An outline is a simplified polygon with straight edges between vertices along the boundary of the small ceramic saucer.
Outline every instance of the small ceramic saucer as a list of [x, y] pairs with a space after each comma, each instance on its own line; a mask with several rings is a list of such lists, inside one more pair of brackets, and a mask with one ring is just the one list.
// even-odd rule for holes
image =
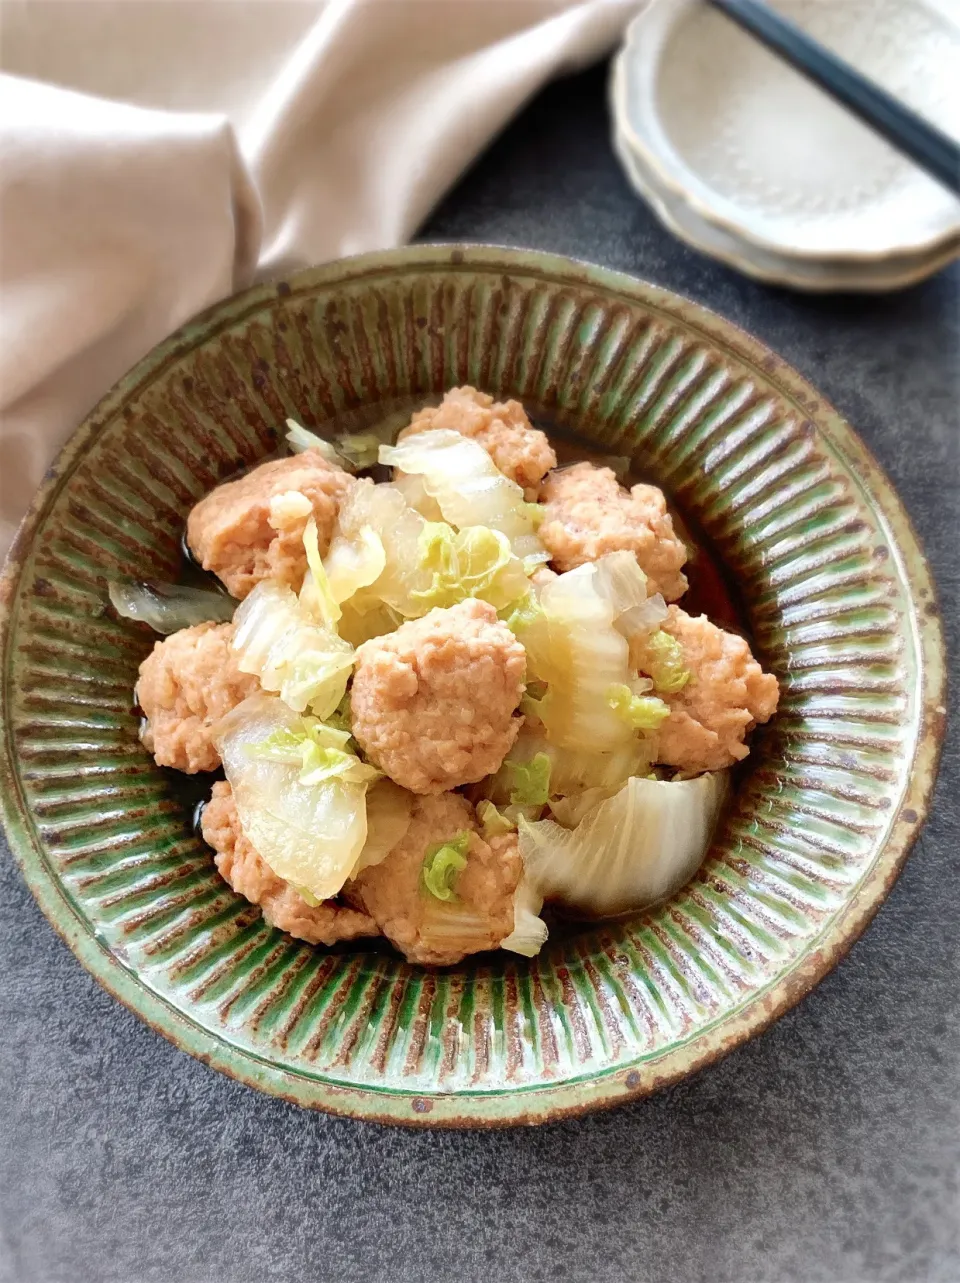
[[[672, 231], [699, 248], [757, 277], [807, 289], [885, 290], [905, 285], [929, 275], [960, 253], [960, 202], [819, 91], [721, 16], [695, 0], [654, 0], [633, 22], [615, 66], [612, 93], [616, 145], [630, 179]], [[812, 0], [781, 0], [780, 10], [950, 132], [960, 133], [960, 5], [951, 0], [852, 0], [840, 5]]]
[[699, 218], [695, 211], [657, 187], [656, 177], [644, 168], [643, 162], [630, 149], [628, 139], [615, 131], [613, 144], [629, 182], [673, 234], [696, 250], [766, 283], [784, 285], [810, 292], [885, 292], [900, 289], [925, 279], [960, 255], [960, 234], [932, 254], [892, 256], [876, 264], [865, 263], [819, 262], [776, 255], [745, 243]]

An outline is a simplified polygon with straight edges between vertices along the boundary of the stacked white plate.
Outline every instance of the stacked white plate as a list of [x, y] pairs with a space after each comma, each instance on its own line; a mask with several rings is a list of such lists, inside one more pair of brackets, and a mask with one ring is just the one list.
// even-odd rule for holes
[[[960, 201], [810, 83], [701, 0], [651, 0], [631, 25], [615, 63], [611, 88], [615, 147], [630, 181], [668, 228], [690, 245], [756, 278], [808, 290], [885, 291], [920, 281], [960, 255]], [[775, 0], [778, 10], [947, 132], [960, 138], [960, 0]]]

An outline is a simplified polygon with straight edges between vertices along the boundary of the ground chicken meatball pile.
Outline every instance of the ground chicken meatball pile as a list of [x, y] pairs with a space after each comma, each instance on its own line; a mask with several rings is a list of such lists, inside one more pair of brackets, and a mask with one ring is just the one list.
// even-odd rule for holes
[[661, 593], [668, 602], [677, 599], [687, 590], [687, 580], [681, 570], [687, 559], [687, 550], [674, 531], [662, 491], [652, 485], [636, 484], [628, 491], [619, 484], [613, 470], [584, 462], [552, 472], [545, 480], [539, 493], [545, 509], [538, 535], [550, 555], [554, 568], [563, 572], [617, 550], [632, 551], [648, 580], [649, 593]]
[[522, 405], [515, 399], [502, 403], [468, 385], [448, 391], [439, 407], [428, 407], [414, 414], [410, 426], [401, 433], [401, 438], [417, 432], [443, 429], [455, 431], [478, 442], [488, 453], [499, 470], [522, 487], [528, 500], [536, 501], [540, 482], [545, 474], [557, 465], [557, 458], [545, 434], [532, 426]]
[[351, 697], [352, 734], [369, 759], [397, 783], [417, 794], [440, 793], [478, 780], [498, 769], [517, 737], [522, 720], [514, 715], [523, 693], [526, 662], [525, 650], [487, 602], [471, 599], [450, 608], [433, 610], [420, 619], [407, 621], [392, 633], [366, 642], [357, 650]]
[[214, 849], [217, 869], [233, 890], [261, 908], [264, 918], [273, 926], [309, 943], [331, 945], [338, 941], [379, 934], [377, 924], [365, 913], [333, 901], [311, 905], [290, 885], [274, 873], [243, 834], [231, 788], [228, 783], [221, 781], [214, 784], [210, 800], [203, 808], [201, 824], [204, 839]]
[[[489, 603], [471, 598], [407, 621], [356, 648], [349, 694], [350, 723], [298, 720], [278, 703], [266, 703], [287, 718], [276, 738], [246, 746], [254, 758], [271, 757], [289, 770], [263, 805], [291, 808], [298, 789], [312, 808], [298, 817], [308, 875], [317, 849], [339, 840], [329, 818], [331, 797], [352, 825], [350, 845], [336, 845], [338, 876], [321, 887], [331, 891], [351, 872], [337, 899], [315, 905], [272, 870], [242, 831], [230, 783], [216, 782], [202, 814], [201, 828], [225, 882], [261, 909], [268, 923], [314, 945], [383, 934], [411, 963], [453, 965], [469, 954], [501, 946], [523, 950], [530, 916], [517, 830], [484, 837], [473, 804], [455, 790], [493, 777], [513, 747], [525, 718], [518, 714], [527, 674], [525, 648]], [[583, 462], [559, 469], [553, 449], [516, 401], [499, 402], [469, 386], [448, 391], [440, 406], [417, 412], [404, 434], [450, 428], [481, 444], [499, 469], [542, 505], [539, 535], [552, 563], [533, 572], [531, 593], [506, 608], [536, 618], [537, 589], [568, 571], [615, 551], [630, 552], [646, 575], [648, 591], [673, 602], [685, 592], [687, 550], [674, 528], [663, 493], [651, 484], [622, 488], [612, 470]], [[660, 627], [678, 643], [683, 658], [659, 631], [634, 636], [617, 672], [641, 691], [652, 686], [670, 711], [638, 749], [638, 756], [689, 775], [726, 768], [747, 756], [746, 735], [776, 712], [779, 692], [776, 678], [762, 671], [745, 640], [671, 604]], [[216, 489], [192, 509], [187, 540], [197, 559], [241, 600], [266, 578], [300, 589], [306, 570], [304, 527], [314, 517], [323, 556], [337, 528], [340, 506], [356, 481], [316, 450], [272, 461]], [[214, 739], [219, 721], [260, 688], [257, 677], [239, 672], [232, 622], [188, 627], [158, 642], [140, 667], [136, 696], [145, 716], [142, 739], [159, 764], [190, 773], [215, 770], [221, 764]], [[319, 614], [279, 624], [293, 638], [294, 661], [308, 669], [332, 644]], [[523, 817], [549, 816], [543, 779], [532, 811], [518, 789], [509, 799]], [[371, 764], [390, 779], [376, 782], [380, 804], [362, 810]], [[506, 814], [484, 812], [484, 830], [523, 822], [508, 808]], [[226, 752], [228, 771], [239, 792], [244, 787], [243, 760]], [[532, 686], [524, 707], [537, 735], [539, 692]], [[330, 709], [342, 693], [351, 656], [348, 649]], [[259, 842], [279, 867], [282, 848], [269, 848], [269, 829]], [[375, 617], [388, 628], [401, 618], [385, 608]], [[383, 556], [362, 583], [375, 586], [387, 552]], [[609, 687], [611, 706], [631, 687]], [[236, 720], [258, 739], [243, 709]]]
[[321, 557], [327, 552], [341, 501], [354, 479], [314, 449], [294, 456], [266, 462], [237, 480], [221, 484], [191, 509], [186, 532], [189, 547], [204, 568], [216, 574], [234, 597], [242, 600], [263, 579], [272, 578], [299, 590], [307, 566], [302, 534], [311, 515], [316, 519]]
[[[658, 761], [692, 774], [723, 769], [746, 757], [749, 751], [743, 740], [756, 724], [767, 722], [776, 710], [780, 691], [775, 676], [763, 672], [744, 638], [717, 627], [704, 616], [692, 617], [676, 606], [670, 606], [662, 628], [682, 645], [684, 666], [692, 676], [679, 692], [660, 695], [670, 707], [670, 715], [660, 727]], [[642, 653], [637, 658], [643, 672]]]
[[158, 763], [188, 773], [215, 770], [221, 762], [213, 740], [213, 729], [220, 719], [260, 687], [256, 677], [240, 672], [232, 645], [234, 630], [233, 623], [205, 623], [178, 631], [155, 644], [151, 653], [140, 665], [136, 696], [146, 720], [140, 739]]
[[[417, 797], [407, 834], [381, 863], [363, 871], [351, 886], [350, 895], [375, 920], [379, 929], [409, 961], [423, 964], [452, 965], [471, 953], [494, 948], [514, 929], [514, 896], [523, 870], [515, 832], [485, 841], [479, 834], [472, 804], [456, 793], [444, 793], [438, 796]], [[448, 903], [436, 900], [421, 889], [423, 861], [433, 847], [467, 832], [471, 834], [466, 867], [458, 874], [454, 887], [456, 900]]]

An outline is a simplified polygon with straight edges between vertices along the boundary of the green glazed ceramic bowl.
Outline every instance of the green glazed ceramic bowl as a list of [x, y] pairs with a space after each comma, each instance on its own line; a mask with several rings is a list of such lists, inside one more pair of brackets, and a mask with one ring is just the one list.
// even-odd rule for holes
[[[696, 305], [631, 278], [544, 254], [491, 248], [423, 247], [343, 261], [249, 290], [200, 316], [147, 356], [84, 421], [50, 472], [20, 533], [2, 579], [3, 811], [11, 846], [43, 910], [86, 967], [117, 996], [181, 1048], [243, 1081], [300, 1103], [366, 1119], [446, 1125], [527, 1123], [620, 1102], [681, 1078], [757, 1032], [806, 993], [840, 958], [882, 902], [919, 829], [932, 791], [944, 712], [942, 639], [930, 575], [903, 508], [857, 436], [807, 383], [755, 340]], [[460, 382], [522, 399], [532, 412], [603, 451], [628, 455], [666, 490], [738, 587], [757, 652], [784, 685], [780, 713], [759, 735], [706, 865], [667, 905], [624, 922], [569, 928], [532, 963], [505, 954], [434, 974], [381, 951], [323, 952], [279, 934], [217, 877], [211, 854], [194, 834], [181, 782], [155, 766], [139, 743], [130, 689], [151, 637], [107, 611], [106, 582], [119, 573], [166, 579], [177, 575], [187, 509], [222, 478], [272, 452], [287, 415], [316, 427], [402, 412]]]

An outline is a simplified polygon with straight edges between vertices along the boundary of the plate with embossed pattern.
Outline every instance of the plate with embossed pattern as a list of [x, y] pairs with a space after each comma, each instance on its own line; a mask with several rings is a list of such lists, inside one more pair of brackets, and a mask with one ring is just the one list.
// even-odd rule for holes
[[[612, 106], [620, 148], [656, 191], [655, 208], [668, 207], [667, 222], [699, 225], [698, 246], [749, 270], [755, 263], [765, 275], [807, 288], [883, 288], [887, 275], [917, 280], [960, 253], [960, 207], [950, 194], [817, 88], [712, 8], [690, 0], [651, 0], [630, 26], [611, 84]], [[935, 0], [856, 0], [839, 6], [814, 0], [785, 0], [779, 7], [796, 23], [947, 131], [960, 137], [960, 85], [955, 70], [960, 53], [958, 10]]]
[[[797, 1001], [837, 962], [883, 901], [927, 813], [942, 733], [944, 665], [940, 624], [929, 572], [905, 512], [864, 444], [815, 390], [755, 339], [690, 301], [622, 275], [541, 253], [481, 247], [420, 247], [338, 262], [253, 288], [198, 317], [153, 351], [110, 392], [78, 429], [46, 478], [3, 570], [1, 605], [3, 815], [12, 850], [44, 912], [85, 966], [114, 994], [181, 1048], [242, 1081], [302, 1104], [364, 1119], [448, 1126], [525, 1124], [616, 1103], [680, 1079], [756, 1033]], [[628, 455], [636, 472], [661, 484], [696, 545], [701, 600], [735, 612], [764, 666], [776, 672], [784, 693], [776, 718], [759, 731], [703, 868], [661, 907], [610, 922], [569, 922], [533, 961], [502, 954], [432, 972], [360, 943], [324, 952], [277, 932], [222, 882], [191, 821], [192, 800], [141, 746], [130, 691], [150, 638], [108, 609], [107, 581], [125, 573], [169, 580], [179, 574], [186, 512], [216, 482], [274, 452], [287, 415], [320, 430], [393, 416], [464, 382], [521, 400], [570, 452]]]

